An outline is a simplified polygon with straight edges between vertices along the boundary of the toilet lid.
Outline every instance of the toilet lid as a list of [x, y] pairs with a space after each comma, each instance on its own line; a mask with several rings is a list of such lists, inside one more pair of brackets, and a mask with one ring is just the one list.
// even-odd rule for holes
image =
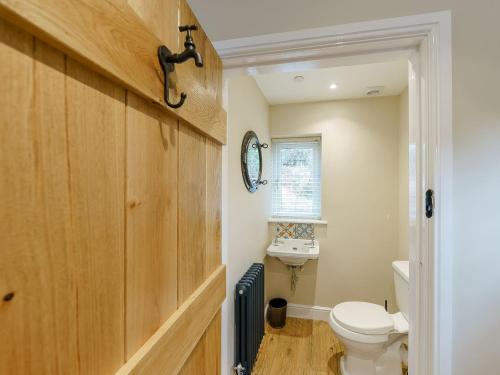
[[394, 329], [394, 321], [382, 306], [365, 302], [345, 302], [335, 306], [332, 311], [333, 316], [338, 323], [345, 328], [356, 333], [367, 334], [386, 334]]

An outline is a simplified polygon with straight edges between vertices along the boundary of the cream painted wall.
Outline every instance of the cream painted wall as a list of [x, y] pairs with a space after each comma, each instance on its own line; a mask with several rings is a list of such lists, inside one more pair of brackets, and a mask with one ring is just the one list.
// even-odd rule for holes
[[399, 201], [398, 197], [399, 155], [399, 97], [383, 97], [325, 102], [270, 106], [270, 122], [271, 136], [300, 136], [322, 134], [322, 218], [328, 221], [327, 225], [316, 226], [316, 235], [320, 242], [320, 260], [306, 263], [294, 295], [290, 291], [290, 273], [282, 264], [270, 257], [267, 261], [268, 266], [267, 275], [268, 297], [283, 296], [293, 303], [330, 307], [347, 300], [367, 301], [383, 305], [387, 298], [390, 310], [396, 310], [391, 262], [398, 258]]
[[409, 244], [408, 240], [409, 226], [409, 147], [409, 104], [408, 89], [404, 89], [399, 98], [399, 115], [398, 156], [399, 167], [398, 172], [398, 217], [399, 221], [398, 238], [398, 258], [401, 260], [409, 260]]
[[[249, 130], [255, 131], [260, 141], [270, 143], [268, 116], [268, 104], [253, 78], [247, 77], [236, 77], [229, 80], [227, 109], [228, 115], [228, 143], [225, 151], [227, 166], [226, 178], [227, 192], [224, 197], [227, 204], [226, 224], [225, 229], [227, 245], [226, 249], [227, 281], [227, 297], [224, 308], [223, 346], [223, 374], [233, 374], [232, 367], [234, 363], [234, 301], [235, 285], [253, 262], [263, 262], [268, 242], [268, 230], [267, 221], [270, 215], [270, 188], [265, 186], [253, 193], [249, 193], [246, 189], [242, 179], [240, 163], [241, 144], [245, 133]], [[263, 170], [263, 176], [269, 176], [271, 172], [270, 151], [263, 150], [264, 165]]]
[[316, 0], [306, 5], [302, 0], [248, 1], [218, 0], [189, 0], [211, 38], [217, 40], [349, 23], [417, 14], [442, 10], [451, 10], [452, 19], [453, 99], [454, 187], [454, 256], [452, 260], [454, 273], [453, 296], [453, 375], [489, 374], [500, 367], [500, 347], [498, 335], [500, 331], [500, 273], [497, 269], [500, 262], [500, 166], [500, 101], [498, 91], [500, 84], [499, 64], [500, 58], [500, 24], [498, 20], [500, 12], [500, 0], [334, 0]]

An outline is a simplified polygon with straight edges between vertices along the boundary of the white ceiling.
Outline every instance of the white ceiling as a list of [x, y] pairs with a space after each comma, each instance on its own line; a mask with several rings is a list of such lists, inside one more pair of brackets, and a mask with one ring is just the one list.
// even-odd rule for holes
[[[411, 15], [446, 10], [454, 7], [458, 0], [348, 0], [315, 0], [311, 1], [295, 0], [187, 0], [205, 30], [212, 41], [218, 41], [251, 36], [328, 26]], [[497, 2], [490, 0], [492, 4]], [[466, 0], [461, 0], [464, 4]]]
[[[383, 90], [379, 96], [388, 96], [399, 95], [408, 86], [407, 61], [403, 60], [359, 65], [342, 66], [298, 72], [275, 73], [258, 75], [254, 77], [257, 83], [270, 105], [281, 104], [336, 100], [366, 97], [366, 92], [368, 87], [384, 86]], [[296, 75], [304, 76], [304, 80], [300, 83], [293, 80]], [[329, 88], [332, 82], [338, 86], [334, 91]]]

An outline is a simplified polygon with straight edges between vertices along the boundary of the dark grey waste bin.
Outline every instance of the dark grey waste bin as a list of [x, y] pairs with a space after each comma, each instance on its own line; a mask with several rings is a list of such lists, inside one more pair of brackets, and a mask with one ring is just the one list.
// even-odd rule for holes
[[286, 319], [287, 301], [282, 298], [274, 298], [269, 301], [268, 313], [268, 317], [269, 323], [273, 328], [280, 328], [284, 327], [286, 323]]

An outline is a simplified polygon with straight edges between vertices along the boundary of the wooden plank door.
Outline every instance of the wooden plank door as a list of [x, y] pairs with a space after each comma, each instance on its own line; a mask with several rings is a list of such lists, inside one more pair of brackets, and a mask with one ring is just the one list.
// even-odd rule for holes
[[[221, 262], [221, 148], [226, 138], [225, 114], [221, 106], [222, 65], [214, 49], [185, 0], [0, 0], [0, 175], [0, 374], [173, 374], [220, 374], [220, 306], [225, 296], [225, 269]], [[200, 30], [194, 33], [195, 42], [206, 63], [203, 69], [196, 68], [191, 60], [176, 68], [171, 95], [184, 91], [189, 95], [185, 105], [176, 111], [163, 104], [163, 75], [156, 57], [156, 48], [163, 43], [175, 52], [183, 48], [183, 37], [176, 28], [183, 24], [198, 24]]]

